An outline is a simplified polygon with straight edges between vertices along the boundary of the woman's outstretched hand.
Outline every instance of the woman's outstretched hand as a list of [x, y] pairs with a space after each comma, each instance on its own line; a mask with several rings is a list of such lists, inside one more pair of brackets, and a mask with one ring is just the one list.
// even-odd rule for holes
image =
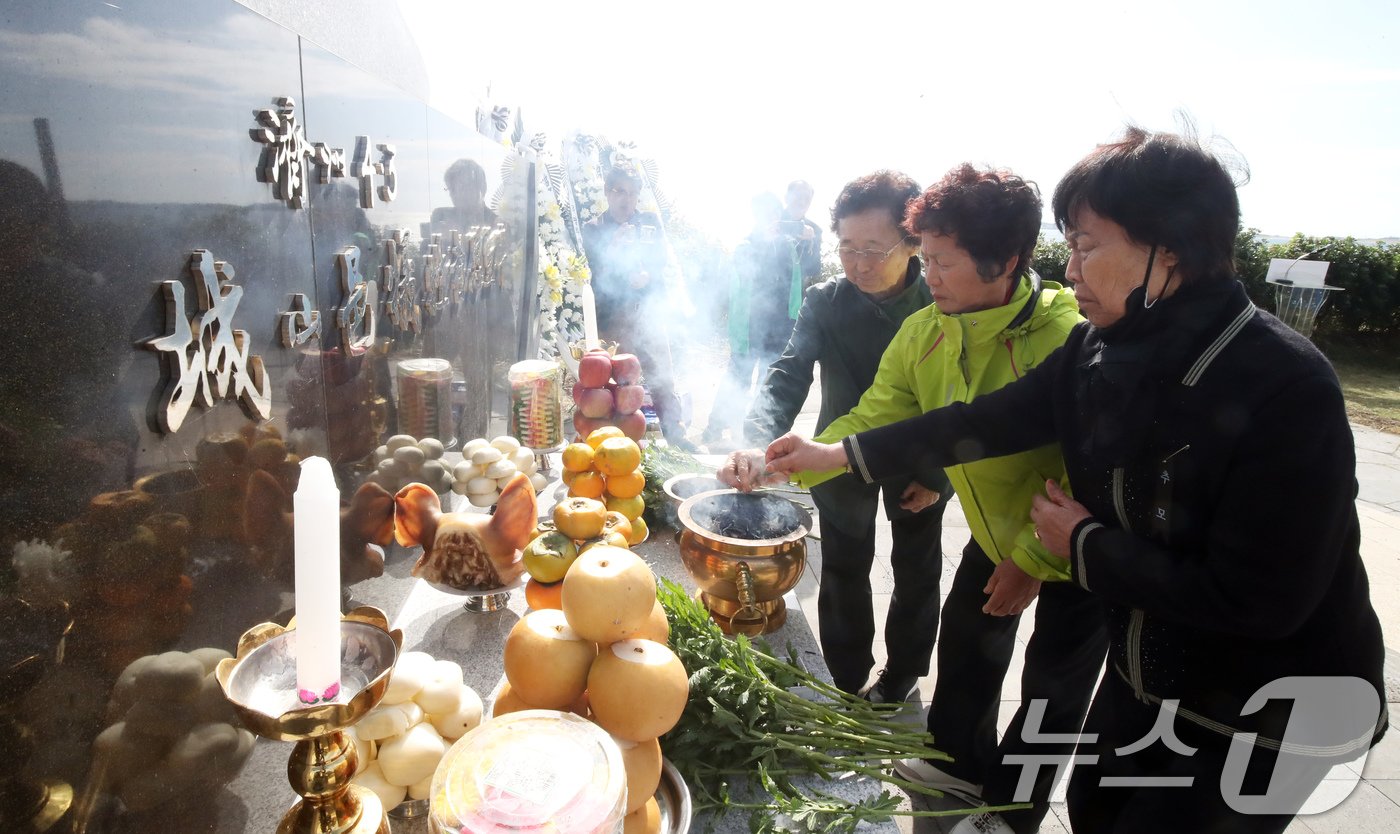
[[841, 444], [819, 444], [790, 432], [773, 441], [768, 447], [765, 454], [767, 471], [780, 473], [786, 477], [798, 472], [827, 470], [846, 466], [845, 450]]
[[726, 485], [747, 492], [766, 484], [786, 481], [786, 475], [769, 471], [765, 464], [763, 451], [758, 449], [735, 450], [729, 454], [725, 462], [717, 472], [716, 477]]

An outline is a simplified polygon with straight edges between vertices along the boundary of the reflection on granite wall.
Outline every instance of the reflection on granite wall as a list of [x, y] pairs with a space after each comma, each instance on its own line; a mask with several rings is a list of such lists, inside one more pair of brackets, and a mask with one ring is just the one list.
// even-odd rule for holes
[[[209, 667], [248, 626], [290, 613], [291, 499], [304, 456], [329, 457], [347, 505], [342, 530], [342, 580], [372, 602], [399, 594], [379, 549], [392, 503], [371, 478], [373, 450], [395, 433], [431, 434], [446, 444], [504, 432], [506, 368], [530, 348], [534, 203], [529, 163], [506, 164], [507, 150], [237, 3], [221, 0], [106, 4], [70, 2], [9, 5], [0, 18], [0, 321], [9, 348], [0, 378], [0, 551], [0, 733], [15, 753], [0, 760], [0, 781], [47, 779], [75, 786], [87, 831], [204, 830], [217, 812], [219, 830], [241, 830], [225, 804], [209, 797], [239, 771], [251, 744], [210, 688]], [[22, 806], [0, 808], [6, 830], [45, 800], [0, 786], [0, 797], [25, 796]], [[440, 379], [406, 362], [443, 359]], [[61, 664], [58, 642], [71, 618]]]

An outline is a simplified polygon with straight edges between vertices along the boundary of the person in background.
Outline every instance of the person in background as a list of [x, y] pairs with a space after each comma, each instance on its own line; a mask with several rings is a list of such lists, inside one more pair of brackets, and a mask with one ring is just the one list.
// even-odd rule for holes
[[642, 366], [644, 383], [651, 396], [663, 434], [669, 443], [693, 452], [694, 446], [687, 441], [681, 418], [681, 403], [675, 391], [670, 341], [663, 323], [669, 320], [664, 279], [667, 257], [662, 221], [656, 213], [637, 210], [643, 185], [641, 175], [630, 165], [613, 165], [605, 175], [604, 187], [607, 210], [582, 226], [583, 241], [592, 274], [599, 338], [619, 343], [619, 350], [636, 354]]
[[866, 482], [909, 472], [911, 460], [959, 466], [1060, 443], [1074, 497], [1051, 478], [1031, 510], [1037, 536], [1080, 586], [1101, 600], [1108, 614], [1109, 661], [1083, 729], [1067, 798], [1074, 832], [1282, 832], [1333, 766], [1355, 759], [1381, 738], [1388, 724], [1382, 670], [1385, 651], [1359, 548], [1354, 445], [1340, 385], [1328, 361], [1309, 341], [1251, 303], [1235, 271], [1235, 243], [1240, 217], [1236, 185], [1224, 165], [1193, 138], [1129, 128], [1122, 139], [1094, 150], [1070, 169], [1056, 188], [1052, 209], [1071, 251], [1065, 274], [1088, 321], [1075, 328], [1063, 348], [996, 393], [820, 445], [786, 434], [767, 449], [768, 466], [779, 473], [853, 466]]
[[477, 226], [493, 226], [497, 220], [496, 214], [487, 206], [486, 199], [488, 184], [485, 171], [479, 163], [471, 159], [461, 158], [452, 163], [444, 174], [445, 188], [453, 205], [435, 208], [430, 219], [431, 231], [442, 233], [452, 230], [463, 232]]
[[0, 327], [13, 341], [0, 385], [0, 480], [0, 552], [7, 554], [17, 541], [50, 537], [57, 525], [76, 519], [95, 494], [128, 488], [134, 480], [140, 434], [119, 385], [135, 355], [126, 317], [117, 314], [120, 293], [100, 276], [73, 264], [72, 234], [63, 220], [66, 207], [33, 171], [16, 162], [0, 158], [0, 277], [6, 303], [0, 306]]
[[[826, 662], [838, 687], [878, 702], [903, 702], [928, 668], [937, 633], [943, 511], [951, 493], [942, 469], [931, 467], [924, 472], [867, 485], [852, 476], [837, 477], [812, 488], [822, 536], [819, 605], [819, 634]], [[902, 229], [907, 204], [921, 192], [916, 182], [900, 172], [882, 170], [846, 183], [832, 210], [834, 232], [839, 236], [844, 275], [816, 285], [808, 292], [783, 354], [772, 365], [748, 413], [745, 433], [750, 443], [765, 443], [790, 429], [810, 391], [817, 362], [822, 369], [819, 431], [853, 408], [875, 380], [882, 354], [908, 317], [927, 306], [932, 298], [915, 258], [916, 238]], [[883, 500], [884, 510], [891, 523], [894, 588], [884, 633], [889, 659], [875, 684], [866, 687], [875, 661], [871, 648], [875, 633], [870, 577], [875, 550], [875, 521]], [[755, 450], [737, 456], [762, 454]]]
[[729, 359], [700, 441], [714, 449], [727, 433], [736, 445], [742, 443], [742, 420], [749, 406], [754, 385], [763, 383], [767, 368], [783, 351], [798, 315], [802, 298], [800, 285], [794, 283], [797, 264], [795, 244], [782, 230], [782, 205], [775, 195], [765, 192], [754, 197], [751, 202], [753, 230], [736, 248], [733, 256], [727, 321], [729, 341]]
[[[1046, 478], [1062, 479], [1065, 467], [1059, 448], [1050, 442], [1017, 454], [947, 469], [972, 533], [942, 608], [936, 683], [926, 722], [938, 748], [953, 761], [901, 760], [894, 765], [901, 777], [973, 801], [995, 805], [1030, 800], [1032, 809], [971, 817], [954, 832], [1034, 832], [1048, 812], [1055, 769], [1042, 767], [1026, 796], [1016, 797], [1024, 756], [1072, 755], [1073, 740], [1049, 745], [1026, 739], [1038, 733], [1072, 739], [1080, 728], [1108, 645], [1097, 600], [1068, 580], [1068, 569], [1035, 538], [1029, 511]], [[1041, 201], [1035, 186], [1012, 173], [961, 164], [911, 203], [904, 229], [920, 238], [920, 255], [935, 305], [908, 318], [882, 359], [879, 372], [858, 406], [816, 435], [818, 443], [834, 443], [851, 432], [886, 425], [953, 402], [976, 401], [1008, 385], [1052, 356], [1080, 320], [1071, 290], [1040, 280], [1029, 265], [1040, 227]], [[1034, 630], [1026, 650], [1019, 705], [1000, 743], [997, 734], [998, 709], [1022, 611], [1038, 598]], [[736, 474], [740, 486], [749, 486], [762, 458], [750, 458]], [[829, 473], [802, 472], [797, 479], [818, 489]], [[903, 473], [918, 476], [941, 463], [912, 458], [919, 465]]]
[[785, 204], [779, 229], [792, 241], [795, 248], [803, 289], [809, 288], [820, 279], [821, 267], [821, 227], [806, 216], [814, 197], [814, 188], [804, 180], [794, 180], [787, 186]]

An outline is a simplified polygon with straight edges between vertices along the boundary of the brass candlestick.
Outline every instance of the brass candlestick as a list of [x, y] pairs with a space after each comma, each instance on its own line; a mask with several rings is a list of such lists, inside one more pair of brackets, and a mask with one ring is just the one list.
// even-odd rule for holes
[[25, 777], [23, 771], [36, 744], [29, 728], [13, 714], [21, 701], [63, 657], [64, 641], [74, 622], [66, 603], [40, 608], [18, 598], [0, 598], [0, 633], [4, 633], [8, 642], [0, 660], [0, 830], [22, 834], [53, 831], [72, 805], [74, 793], [70, 785], [58, 779]]
[[296, 693], [295, 631], [269, 622], [254, 626], [241, 636], [236, 658], [220, 661], [215, 674], [226, 696], [245, 725], [263, 738], [297, 741], [288, 763], [288, 780], [301, 799], [282, 817], [277, 834], [389, 834], [389, 826], [382, 803], [372, 791], [350, 783], [359, 768], [359, 757], [354, 742], [343, 730], [367, 714], [384, 696], [402, 644], [402, 631], [389, 629], [385, 613], [373, 607], [360, 607], [343, 616], [341, 623], [341, 694], [336, 702], [304, 707], [299, 704]]

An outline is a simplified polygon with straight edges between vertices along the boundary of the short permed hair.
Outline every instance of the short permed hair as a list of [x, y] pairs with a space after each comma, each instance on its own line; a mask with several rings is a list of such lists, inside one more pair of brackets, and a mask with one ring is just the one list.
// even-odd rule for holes
[[1037, 186], [1005, 169], [978, 169], [967, 162], [954, 168], [911, 203], [904, 229], [914, 236], [926, 231], [956, 237], [958, 245], [974, 259], [979, 276], [986, 282], [999, 276], [1008, 260], [1017, 258], [1011, 274], [1017, 278], [1028, 275], [1040, 228], [1042, 204]]
[[1175, 255], [1182, 284], [1210, 277], [1230, 277], [1235, 274], [1234, 247], [1241, 216], [1235, 182], [1220, 159], [1202, 147], [1193, 136], [1150, 132], [1130, 125], [1120, 141], [1100, 146], [1071, 168], [1056, 188], [1052, 202], [1055, 221], [1062, 231], [1073, 226], [1075, 214], [1084, 207], [1122, 227], [1131, 241], [1165, 248]]
[[837, 226], [841, 219], [873, 209], [883, 209], [888, 211], [895, 227], [903, 229], [908, 204], [920, 194], [920, 185], [905, 173], [887, 169], [883, 169], [853, 180], [843, 187], [833, 206], [831, 230], [839, 234]]

